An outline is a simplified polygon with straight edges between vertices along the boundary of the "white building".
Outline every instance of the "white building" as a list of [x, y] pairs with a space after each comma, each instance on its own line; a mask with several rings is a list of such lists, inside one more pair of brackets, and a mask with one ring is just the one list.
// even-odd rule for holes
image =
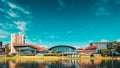
[[25, 39], [24, 34], [11, 34], [11, 43], [20, 44], [25, 44]]
[[15, 53], [14, 43], [15, 44], [25, 44], [25, 39], [24, 34], [11, 34], [11, 45], [10, 43], [11, 47], [11, 54]]
[[99, 53], [99, 50], [104, 49], [108, 49], [107, 46], [107, 44], [110, 42], [93, 42], [89, 44], [92, 46], [96, 45], [97, 47], [96, 52]]

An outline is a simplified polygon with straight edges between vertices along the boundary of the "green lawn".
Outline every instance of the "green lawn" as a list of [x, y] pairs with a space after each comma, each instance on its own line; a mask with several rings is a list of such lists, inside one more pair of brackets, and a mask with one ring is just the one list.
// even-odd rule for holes
[[65, 58], [54, 56], [16, 56], [8, 57], [2, 56], [1, 58], [0, 56], [0, 60], [9, 59], [14, 59], [12, 60], [21, 59], [49, 59], [53, 60], [60, 59], [101, 59], [99, 60], [106, 59], [113, 59], [110, 57], [90, 57], [86, 56], [78, 57], [65, 57]]

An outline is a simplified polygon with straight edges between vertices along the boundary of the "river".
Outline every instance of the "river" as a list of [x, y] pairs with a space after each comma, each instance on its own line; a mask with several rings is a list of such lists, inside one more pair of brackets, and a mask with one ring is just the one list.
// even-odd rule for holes
[[29, 60], [0, 60], [0, 68], [119, 68], [120, 66], [120, 60], [91, 60], [90, 59], [84, 60], [86, 59], [82, 60], [42, 60], [36, 59], [32, 60], [33, 59]]

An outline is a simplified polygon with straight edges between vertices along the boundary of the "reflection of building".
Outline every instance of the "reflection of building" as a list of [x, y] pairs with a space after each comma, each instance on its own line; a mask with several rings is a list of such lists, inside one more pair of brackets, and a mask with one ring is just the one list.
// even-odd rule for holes
[[71, 54], [75, 54], [76, 52], [76, 48], [71, 46], [61, 45], [57, 45], [59, 46], [55, 46], [48, 49], [49, 52], [60, 53], [66, 55]]
[[16, 53], [20, 55], [25, 55], [23, 56], [28, 55], [39, 55], [37, 54], [42, 55], [43, 55], [43, 54], [45, 50], [45, 48], [43, 47], [38, 46], [29, 44], [13, 44], [14, 48]]
[[24, 38], [25, 40], [24, 34], [11, 34], [11, 43], [22, 44], [26, 43], [25, 42]]
[[96, 45], [97, 47], [96, 51], [97, 51], [98, 54], [99, 52], [99, 50], [103, 49], [107, 49], [107, 44], [110, 42], [94, 42], [90, 43], [91, 46]]

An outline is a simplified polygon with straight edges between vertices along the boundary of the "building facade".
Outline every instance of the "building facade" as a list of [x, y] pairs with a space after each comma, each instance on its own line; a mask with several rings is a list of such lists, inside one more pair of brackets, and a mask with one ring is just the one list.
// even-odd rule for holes
[[44, 54], [45, 50], [45, 49], [46, 48], [35, 45], [29, 44], [13, 44], [15, 51], [16, 54], [24, 56], [30, 56], [41, 55], [42, 56]]
[[13, 44], [25, 44], [25, 39], [24, 34], [11, 34], [11, 44], [10, 42], [11, 48], [11, 52], [9, 53], [14, 54], [15, 53], [15, 49]]
[[92, 46], [96, 45], [97, 47], [96, 51], [98, 54], [100, 50], [104, 49], [108, 49], [108, 47], [107, 46], [109, 42], [93, 42], [89, 44]]
[[24, 34], [11, 34], [11, 43], [20, 44], [24, 44], [25, 43], [25, 39]]
[[48, 49], [48, 52], [51, 53], [60, 53], [62, 55], [67, 55], [76, 54], [77, 52], [76, 53], [76, 48], [71, 46], [63, 45], [57, 45], [59, 46], [54, 46]]
[[77, 49], [78, 54], [83, 55], [90, 55], [88, 56], [95, 54], [96, 52], [97, 46], [88, 46], [84, 48]]

